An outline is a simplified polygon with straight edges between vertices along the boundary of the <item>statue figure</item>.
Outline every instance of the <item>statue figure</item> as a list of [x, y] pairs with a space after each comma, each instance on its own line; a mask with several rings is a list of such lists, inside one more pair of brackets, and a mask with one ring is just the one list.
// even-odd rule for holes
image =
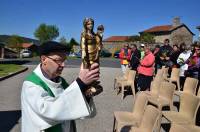
[[[90, 69], [91, 65], [91, 64], [95, 63], [99, 63], [99, 58], [100, 52], [103, 46], [102, 45], [102, 40], [104, 28], [103, 25], [98, 26], [96, 35], [93, 30], [94, 26], [94, 20], [91, 18], [85, 18], [83, 24], [84, 28], [82, 33], [81, 36], [81, 40], [80, 44], [81, 46], [82, 56], [83, 68]], [[101, 82], [95, 82], [95, 83], [91, 85], [89, 89], [86, 91], [86, 95], [91, 95], [91, 96], [99, 94], [103, 89], [99, 84]]]
[[98, 51], [97, 57], [98, 56], [100, 55], [100, 51], [102, 50], [103, 46], [102, 41], [103, 37], [104, 27], [103, 25], [99, 25], [97, 28], [96, 38]]

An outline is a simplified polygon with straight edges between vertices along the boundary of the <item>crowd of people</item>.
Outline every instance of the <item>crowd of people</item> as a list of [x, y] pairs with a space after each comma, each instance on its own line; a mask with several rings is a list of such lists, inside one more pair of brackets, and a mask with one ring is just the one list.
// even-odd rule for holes
[[132, 45], [125, 44], [123, 48], [121, 48], [119, 57], [120, 59], [122, 71], [124, 74], [126, 68], [137, 71], [137, 76], [136, 83], [137, 89], [135, 90], [140, 90], [144, 91], [150, 89], [150, 85], [154, 75], [156, 74], [158, 69], [160, 69], [164, 66], [165, 67], [169, 67], [169, 76], [173, 68], [180, 68], [180, 84], [182, 88], [186, 78], [187, 77], [191, 77], [195, 78], [200, 79], [200, 43], [196, 41], [193, 45], [183, 43], [179, 44], [175, 44], [171, 46], [170, 43], [169, 39], [165, 39], [164, 42], [164, 46], [156, 45], [155, 46], [153, 50], [148, 44], [140, 44], [140, 48], [139, 46], [138, 48], [136, 44], [130, 44]]

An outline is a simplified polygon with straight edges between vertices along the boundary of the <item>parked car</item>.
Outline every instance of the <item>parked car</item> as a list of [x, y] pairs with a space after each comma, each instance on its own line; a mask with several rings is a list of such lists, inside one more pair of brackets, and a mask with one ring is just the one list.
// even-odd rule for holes
[[69, 54], [68, 56], [73, 57], [81, 58], [81, 51], [77, 52], [74, 52]]
[[23, 50], [20, 54], [21, 57], [23, 58], [27, 58], [32, 57], [32, 52], [28, 50]]
[[79, 58], [83, 57], [82, 56], [82, 55], [81, 51], [80, 51], [76, 53], [76, 57]]
[[120, 51], [116, 51], [114, 54], [115, 59], [116, 58], [119, 58]]
[[100, 55], [100, 57], [111, 57], [112, 54], [108, 51], [108, 50], [105, 49], [101, 50]]
[[75, 53], [71, 53], [67, 56], [74, 57], [77, 55]]

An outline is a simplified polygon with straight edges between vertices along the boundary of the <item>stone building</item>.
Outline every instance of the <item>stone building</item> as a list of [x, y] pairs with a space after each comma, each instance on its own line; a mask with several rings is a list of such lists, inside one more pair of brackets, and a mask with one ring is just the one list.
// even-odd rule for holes
[[130, 43], [128, 42], [129, 36], [111, 36], [111, 37], [104, 39], [102, 43], [103, 43], [103, 47], [111, 53], [115, 53], [113, 52], [120, 50], [123, 46], [125, 43]]
[[187, 44], [192, 44], [194, 35], [188, 27], [184, 24], [180, 22], [180, 18], [179, 17], [175, 17], [173, 20], [172, 25], [167, 25], [155, 26], [151, 28], [145, 30], [141, 32], [139, 32], [141, 36], [142, 33], [149, 33], [155, 36], [154, 38], [156, 43], [164, 43], [162, 42], [166, 39], [168, 39], [170, 40], [170, 44], [179, 44], [183, 42], [185, 42]]
[[9, 58], [17, 58], [17, 52], [13, 51], [12, 49], [8, 48], [4, 45], [7, 45], [3, 42], [0, 42], [0, 59]]

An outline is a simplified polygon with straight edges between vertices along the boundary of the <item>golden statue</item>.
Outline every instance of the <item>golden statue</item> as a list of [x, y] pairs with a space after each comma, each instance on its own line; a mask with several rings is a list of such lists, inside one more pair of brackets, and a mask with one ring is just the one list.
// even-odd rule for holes
[[[104, 29], [103, 25], [98, 26], [97, 31], [97, 33], [95, 33], [93, 32], [94, 24], [94, 20], [91, 18], [85, 18], [83, 24], [84, 28], [82, 33], [81, 36], [81, 40], [80, 44], [81, 46], [82, 56], [83, 68], [87, 69], [91, 69], [90, 68], [93, 63], [99, 63], [99, 60], [100, 52], [103, 46], [102, 44], [102, 40]], [[101, 92], [104, 89], [98, 84], [101, 82], [94, 82], [96, 83], [92, 84], [86, 93], [86, 95], [95, 95]]]

